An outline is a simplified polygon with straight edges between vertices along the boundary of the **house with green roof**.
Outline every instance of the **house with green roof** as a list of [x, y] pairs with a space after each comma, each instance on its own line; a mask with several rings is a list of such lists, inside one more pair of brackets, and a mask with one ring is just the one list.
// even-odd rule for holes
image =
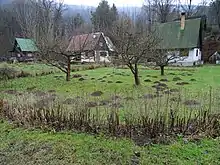
[[175, 54], [178, 58], [179, 56], [178, 60], [174, 60], [170, 62], [173, 64], [187, 66], [198, 65], [196, 64], [201, 64], [203, 63], [202, 58], [203, 42], [204, 38], [204, 34], [206, 27], [206, 18], [204, 17], [193, 17], [186, 19], [185, 14], [186, 13], [182, 13], [181, 18], [176, 20], [172, 22], [163, 23], [158, 25], [156, 31], [160, 40], [159, 44], [157, 49], [165, 50], [170, 54]]
[[22, 38], [15, 38], [13, 49], [9, 52], [13, 53], [18, 60], [18, 61], [24, 59], [24, 60], [27, 59], [34, 59], [34, 55], [38, 52], [38, 49], [35, 43], [32, 39]]

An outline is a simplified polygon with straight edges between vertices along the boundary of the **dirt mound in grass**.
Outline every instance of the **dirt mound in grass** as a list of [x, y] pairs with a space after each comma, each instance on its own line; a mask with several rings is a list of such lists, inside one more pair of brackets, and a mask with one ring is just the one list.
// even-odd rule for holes
[[74, 78], [79, 78], [83, 76], [80, 74], [75, 74], [71, 77]]
[[153, 82], [149, 79], [145, 79], [144, 82]]
[[170, 89], [170, 92], [174, 93], [181, 92], [179, 91], [181, 90], [177, 89], [173, 88], [175, 89]]
[[190, 106], [198, 106], [202, 104], [196, 100], [186, 100], [184, 103], [185, 105]]
[[92, 94], [90, 95], [95, 97], [103, 95], [103, 92], [101, 91], [96, 91], [92, 93]]
[[88, 102], [87, 104], [86, 102], [86, 107], [91, 108], [98, 106], [99, 105], [95, 102]]
[[180, 83], [176, 83], [176, 85], [185, 86], [183, 85], [188, 85], [190, 83], [186, 82], [178, 82]]
[[154, 84], [156, 84], [160, 83], [160, 81], [155, 81]]
[[196, 79], [190, 79], [190, 81], [196, 81]]
[[163, 87], [167, 87], [167, 84], [163, 83], [158, 83], [158, 86]]
[[168, 79], [162, 79], [159, 81], [164, 82], [168, 82]]
[[124, 83], [121, 81], [117, 81], [114, 83]]
[[75, 99], [71, 98], [67, 98], [64, 102], [63, 100], [63, 104], [65, 104], [70, 105], [75, 103]]
[[174, 76], [173, 81], [178, 81], [183, 80], [179, 77], [175, 77]]
[[158, 82], [160, 83], [157, 84], [152, 86], [152, 87], [157, 89], [158, 90], [165, 90], [166, 87], [167, 89], [167, 84], [163, 83]]
[[83, 77], [79, 78], [79, 81], [83, 81], [87, 79], [84, 78]]

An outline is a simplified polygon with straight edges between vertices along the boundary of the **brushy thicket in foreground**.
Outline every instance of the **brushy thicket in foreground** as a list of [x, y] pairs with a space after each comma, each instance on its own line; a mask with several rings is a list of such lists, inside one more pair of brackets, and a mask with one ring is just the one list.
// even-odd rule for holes
[[[200, 94], [199, 96], [192, 96], [198, 99], [196, 100], [190, 99], [186, 94], [184, 99], [183, 96], [183, 92], [176, 95], [180, 97], [172, 97], [169, 93], [164, 97], [160, 97], [160, 93], [140, 96], [126, 96], [122, 98], [116, 94], [111, 95], [111, 100], [104, 100], [99, 92], [93, 93], [93, 96], [89, 95], [86, 95], [63, 101], [54, 94], [48, 94], [38, 93], [38, 97], [32, 97], [31, 101], [27, 101], [30, 96], [18, 96], [16, 101], [8, 102], [1, 99], [0, 114], [2, 118], [13, 121], [19, 125], [35, 127], [45, 129], [57, 131], [66, 130], [73, 130], [83, 132], [99, 134], [104, 134], [119, 137], [127, 137], [133, 139], [138, 145], [147, 145], [152, 139], [154, 143], [167, 143], [171, 137], [182, 136], [211, 137], [216, 137], [220, 136], [220, 113], [218, 109], [218, 95], [210, 89], [209, 93]], [[24, 97], [22, 101], [21, 97]]]

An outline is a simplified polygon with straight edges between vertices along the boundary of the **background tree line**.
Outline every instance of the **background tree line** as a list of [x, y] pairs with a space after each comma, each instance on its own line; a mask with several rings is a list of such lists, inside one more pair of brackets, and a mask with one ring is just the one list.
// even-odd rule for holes
[[[150, 28], [153, 24], [158, 22], [163, 23], [178, 18], [181, 11], [185, 11], [187, 14], [187, 16], [193, 16], [206, 15], [208, 19], [209, 26], [214, 33], [218, 32], [220, 29], [220, 0], [212, 0], [209, 4], [204, 1], [197, 5], [193, 5], [193, 0], [188, 0], [188, 3], [183, 5], [179, 1], [175, 0], [145, 0], [144, 4], [140, 11], [136, 12], [132, 18], [126, 10], [123, 12], [119, 12], [117, 8], [114, 4], [110, 6], [107, 1], [101, 1], [98, 7], [94, 11], [90, 11], [90, 21], [88, 21], [79, 13], [72, 15], [67, 10], [72, 7], [66, 5], [62, 6], [65, 8], [62, 12], [62, 16], [55, 22], [56, 26], [63, 29], [63, 33], [65, 33], [68, 35], [72, 35], [72, 33], [79, 33], [97, 31], [102, 31], [112, 26], [113, 22], [117, 20], [119, 16], [126, 15], [136, 24], [138, 28], [142, 29], [146, 27]], [[29, 1], [23, 0], [18, 0], [12, 1], [8, 4], [2, 4], [3, 0], [0, 3], [0, 35], [1, 45], [0, 54], [2, 55], [6, 53], [11, 43], [14, 36], [26, 37], [22, 32], [20, 23], [18, 23], [18, 19], [23, 21], [21, 26], [24, 26], [25, 22], [30, 15], [28, 10], [30, 9], [30, 2], [34, 2], [33, 0]], [[37, 2], [45, 4], [48, 0], [41, 0]], [[17, 12], [20, 12], [19, 17], [21, 18], [18, 18]], [[31, 23], [29, 21], [26, 26]], [[43, 24], [39, 26], [43, 27]]]

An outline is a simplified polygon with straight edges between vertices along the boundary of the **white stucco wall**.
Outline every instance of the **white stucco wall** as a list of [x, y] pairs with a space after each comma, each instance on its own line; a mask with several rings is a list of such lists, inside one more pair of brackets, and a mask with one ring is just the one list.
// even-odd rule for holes
[[195, 63], [195, 65], [202, 64], [201, 57], [201, 52], [199, 48], [192, 48], [194, 49], [190, 49], [188, 52], [188, 56], [181, 56], [180, 51], [171, 52], [168, 54], [172, 53], [176, 53], [175, 54], [178, 58], [175, 59], [171, 61], [170, 62], [171, 65], [184, 66], [193, 66]]
[[[81, 63], [82, 62], [94, 63], [97, 62], [95, 63], [104, 62], [109, 63], [110, 62], [109, 57], [109, 52], [107, 51], [94, 51], [95, 59], [94, 61], [94, 57], [85, 57], [85, 55], [82, 55]], [[101, 52], [105, 52], [106, 54], [106, 56], [101, 56]]]

